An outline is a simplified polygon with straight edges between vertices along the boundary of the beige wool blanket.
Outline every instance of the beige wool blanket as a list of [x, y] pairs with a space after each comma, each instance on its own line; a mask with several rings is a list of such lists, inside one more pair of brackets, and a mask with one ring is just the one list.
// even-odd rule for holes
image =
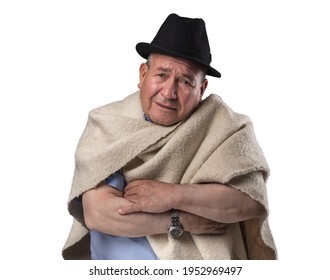
[[63, 258], [68, 259], [90, 259], [88, 228], [84, 227], [82, 207], [75, 199], [88, 190], [95, 187], [111, 174], [122, 168], [127, 182], [137, 179], [157, 180], [170, 183], [217, 183], [226, 184], [240, 190], [259, 202], [266, 208], [266, 214], [261, 218], [230, 225], [228, 233], [221, 235], [197, 235], [186, 232], [179, 238], [172, 238], [165, 234], [146, 236], [159, 259], [276, 259], [276, 250], [268, 222], [268, 206], [266, 188], [266, 182], [269, 172], [268, 167], [254, 134], [252, 123], [248, 117], [235, 113], [216, 95], [211, 95], [204, 100], [197, 109], [187, 120], [172, 126], [160, 126], [144, 120], [138, 91], [123, 100], [100, 107], [90, 112], [87, 124], [76, 151], [76, 165], [68, 205], [69, 211], [74, 217], [73, 225], [63, 250]]

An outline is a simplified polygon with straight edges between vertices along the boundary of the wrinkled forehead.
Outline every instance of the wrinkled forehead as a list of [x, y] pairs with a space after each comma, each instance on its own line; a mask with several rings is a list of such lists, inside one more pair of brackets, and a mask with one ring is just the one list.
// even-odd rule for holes
[[177, 66], [183, 68], [187, 71], [195, 73], [193, 74], [198, 74], [199, 72], [203, 73], [203, 69], [197, 65], [193, 62], [189, 60], [184, 59], [166, 55], [155, 53], [154, 53], [149, 56], [148, 60], [150, 64], [154, 67], [161, 67], [170, 69], [172, 67]]

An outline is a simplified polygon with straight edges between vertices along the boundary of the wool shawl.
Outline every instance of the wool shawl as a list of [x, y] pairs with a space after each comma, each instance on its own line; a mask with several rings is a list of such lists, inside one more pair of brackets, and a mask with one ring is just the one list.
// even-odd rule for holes
[[68, 259], [90, 259], [90, 241], [89, 232], [84, 223], [82, 207], [77, 200], [83, 193], [96, 186], [111, 174], [122, 168], [127, 182], [137, 179], [156, 180], [169, 183], [186, 184], [220, 183], [238, 189], [263, 205], [266, 211], [261, 218], [230, 224], [228, 234], [216, 235], [197, 235], [186, 232], [179, 238], [171, 238], [166, 233], [147, 237], [149, 242], [159, 259], [276, 259], [276, 250], [268, 221], [269, 212], [267, 199], [266, 184], [269, 173], [269, 168], [255, 136], [252, 123], [248, 117], [234, 112], [225, 104], [219, 96], [212, 94], [205, 98], [191, 116], [178, 124], [167, 126], [158, 125], [144, 120], [139, 91], [119, 101], [95, 109], [90, 112], [86, 127], [79, 141], [75, 155], [75, 169], [68, 204], [69, 213], [74, 217], [72, 227], [63, 249], [63, 258]]

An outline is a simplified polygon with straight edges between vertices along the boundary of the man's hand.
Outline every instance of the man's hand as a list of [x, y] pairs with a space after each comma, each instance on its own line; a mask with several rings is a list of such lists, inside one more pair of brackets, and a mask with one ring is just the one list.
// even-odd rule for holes
[[136, 180], [131, 182], [126, 186], [124, 194], [124, 198], [133, 203], [128, 206], [120, 208], [119, 211], [120, 214], [126, 214], [138, 212], [161, 213], [169, 210], [173, 208], [173, 204], [175, 197], [175, 185], [158, 181], [152, 180]]
[[168, 229], [170, 221], [169, 216], [169, 212], [159, 213], [153, 214], [140, 212], [138, 213], [133, 213], [129, 215], [121, 215], [118, 213], [118, 209], [131, 205], [131, 203], [122, 197], [122, 192], [103, 183], [96, 188], [91, 189], [84, 193], [82, 198], [85, 223], [90, 230], [96, 230], [111, 235], [129, 237], [138, 237], [166, 233]]
[[180, 210], [179, 216], [180, 214], [180, 219], [184, 228], [184, 230], [195, 234], [224, 234], [228, 232], [228, 224], [218, 222], [199, 216], [187, 212], [181, 211]]

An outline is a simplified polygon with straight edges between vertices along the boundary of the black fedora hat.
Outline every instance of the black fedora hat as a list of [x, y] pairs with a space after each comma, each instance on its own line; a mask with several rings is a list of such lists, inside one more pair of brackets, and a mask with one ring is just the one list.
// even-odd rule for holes
[[186, 59], [201, 65], [207, 68], [207, 75], [221, 78], [220, 72], [210, 66], [212, 58], [204, 20], [197, 18], [191, 18], [181, 17], [176, 14], [170, 14], [166, 19], [160, 28], [152, 42], [150, 44], [142, 42], [136, 45], [136, 49], [140, 56], [147, 59], [150, 53], [158, 53], [176, 57], [179, 58]]

